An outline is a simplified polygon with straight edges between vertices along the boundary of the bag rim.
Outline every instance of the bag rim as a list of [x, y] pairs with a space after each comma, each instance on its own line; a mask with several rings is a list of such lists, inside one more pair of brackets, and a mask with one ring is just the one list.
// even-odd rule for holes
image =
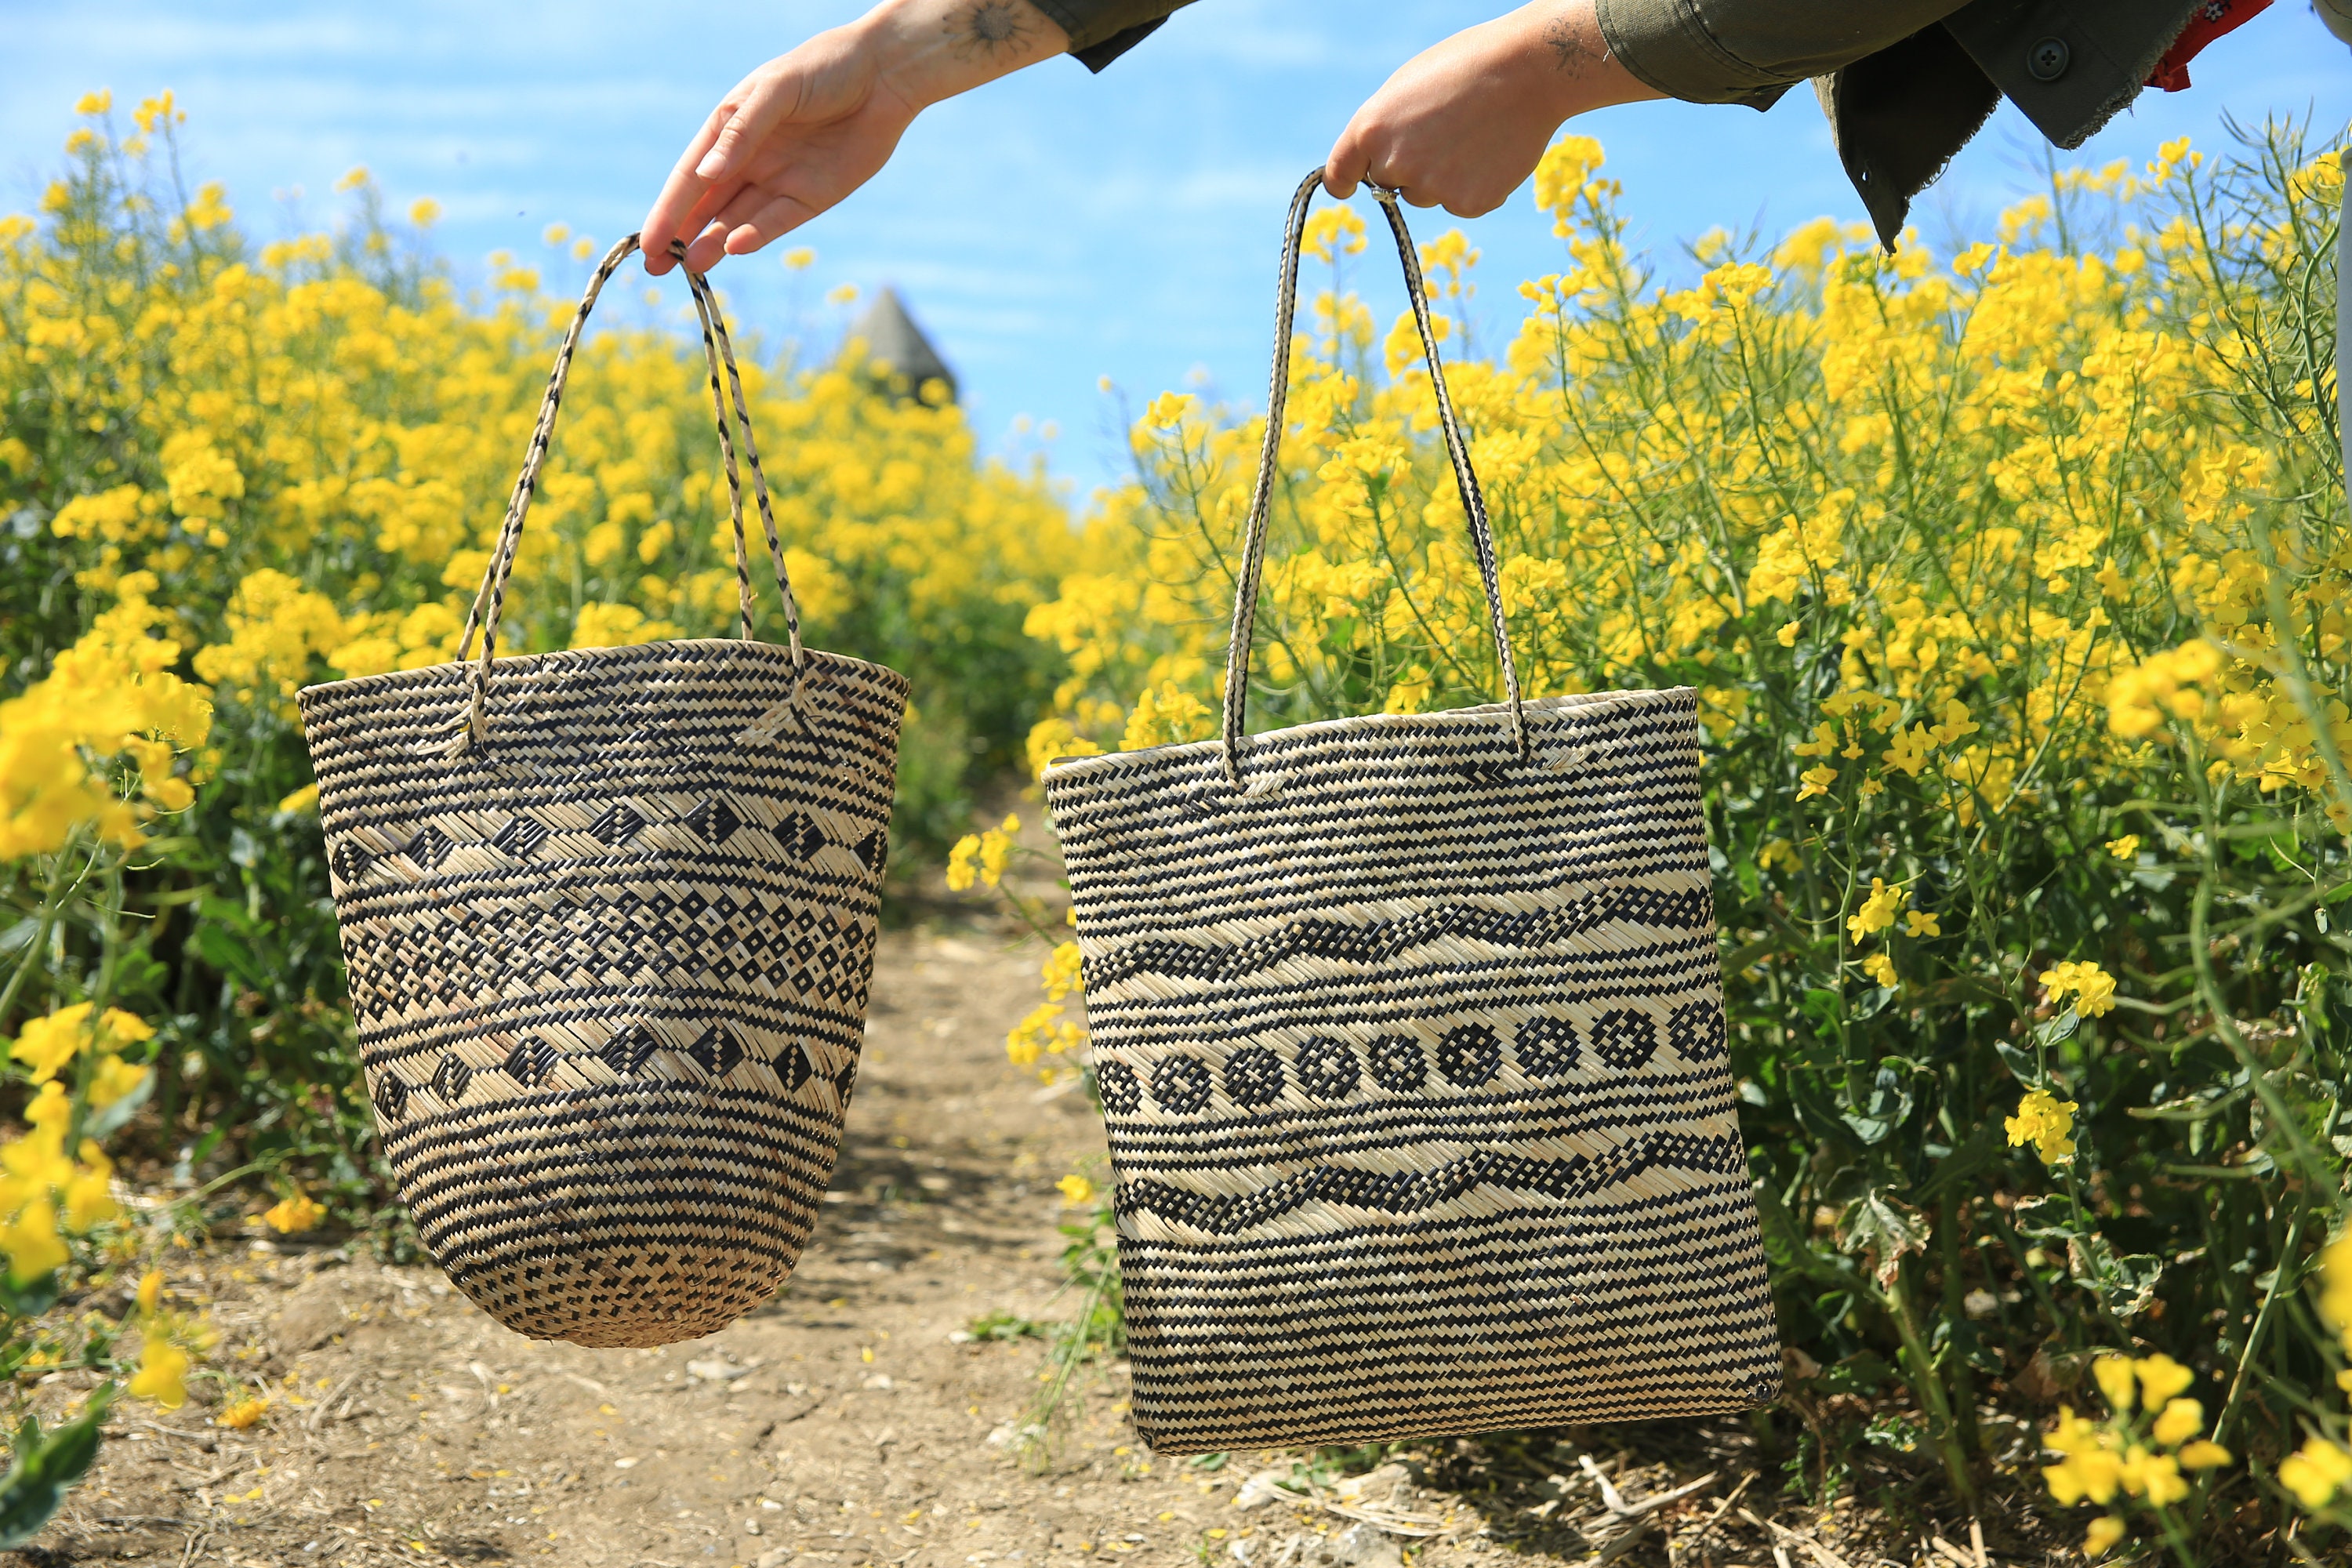
[[[550, 649], [533, 653], [504, 655], [498, 659], [491, 679], [495, 685], [501, 672], [536, 669], [554, 659], [640, 649], [687, 649], [700, 652], [729, 650], [744, 657], [781, 658], [788, 671], [792, 663], [791, 650], [782, 645], [735, 637], [713, 637], [667, 639], [601, 647]], [[471, 673], [476, 663], [470, 658], [412, 668], [351, 677], [303, 686], [296, 693], [298, 704], [317, 697], [343, 697], [373, 689], [390, 690], [446, 683], [452, 671], [461, 680]], [[880, 683], [905, 696], [912, 691], [909, 678], [889, 667], [853, 656], [809, 647], [805, 658], [881, 678]]]
[[[1318, 738], [1354, 731], [1373, 731], [1430, 722], [1451, 723], [1510, 713], [1513, 706], [1507, 701], [1417, 713], [1373, 713], [1310, 721], [1246, 736], [1245, 743], [1290, 737]], [[1173, 742], [1140, 749], [1050, 759], [1039, 782], [1045, 785], [1083, 781], [1091, 774], [1115, 771], [1124, 763], [1147, 757], [1158, 761], [1191, 754], [1222, 759], [1225, 743], [1220, 737], [1202, 741]], [[1576, 710], [1631, 709], [1653, 699], [1695, 696], [1697, 689], [1687, 685], [1655, 689], [1624, 689], [1600, 692], [1565, 693], [1523, 701], [1523, 710], [1555, 712]]]

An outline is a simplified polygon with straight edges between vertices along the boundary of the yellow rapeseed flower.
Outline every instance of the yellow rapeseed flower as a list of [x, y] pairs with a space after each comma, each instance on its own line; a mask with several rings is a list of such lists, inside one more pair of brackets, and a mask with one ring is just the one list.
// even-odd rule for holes
[[2125, 1520], [2114, 1515], [2105, 1515], [2093, 1521], [2086, 1531], [2082, 1550], [2086, 1557], [2095, 1559], [2103, 1556], [2116, 1546], [2126, 1534]]
[[2042, 973], [2040, 979], [2053, 1002], [2070, 994], [2075, 996], [2075, 1012], [2086, 1017], [2097, 1017], [2114, 1010], [2116, 979], [2095, 963], [2067, 961]]
[[1061, 1178], [1055, 1184], [1063, 1195], [1064, 1207], [1080, 1206], [1091, 1201], [1096, 1190], [1090, 1180], [1084, 1175], [1073, 1173]]
[[186, 1401], [185, 1376], [193, 1364], [185, 1351], [152, 1333], [142, 1342], [140, 1368], [127, 1385], [131, 1395], [148, 1400], [167, 1410], [180, 1408]]
[[215, 1418], [218, 1426], [234, 1430], [246, 1430], [257, 1425], [269, 1410], [269, 1402], [263, 1398], [250, 1396], [225, 1406]]
[[283, 1235], [312, 1229], [326, 1216], [326, 1207], [306, 1194], [298, 1192], [284, 1198], [267, 1211], [262, 1217], [272, 1228]]
[[2105, 847], [2117, 860], [2129, 862], [2137, 857], [2142, 842], [2140, 836], [2135, 834], [2123, 836], [2106, 842]]
[[2315, 1435], [2307, 1439], [2301, 1449], [2282, 1460], [2277, 1469], [2277, 1480], [2307, 1510], [2315, 1510], [2327, 1505], [2338, 1491], [2352, 1486], [2352, 1453], [2325, 1438]]
[[1899, 886], [1886, 883], [1883, 879], [1873, 877], [1870, 893], [1847, 921], [1850, 937], [1858, 943], [1876, 932], [1892, 927], [1908, 897], [1907, 892]]
[[[2017, 1113], [2005, 1119], [2004, 1124], [2010, 1147], [2032, 1143], [2044, 1163], [2053, 1165], [2072, 1160], [2076, 1147], [2071, 1137], [2074, 1112], [2079, 1108], [2075, 1102], [2060, 1100], [2045, 1089], [2030, 1089], [2021, 1099]], [[2129, 1382], [2127, 1376], [2125, 1384], [2127, 1409]]]

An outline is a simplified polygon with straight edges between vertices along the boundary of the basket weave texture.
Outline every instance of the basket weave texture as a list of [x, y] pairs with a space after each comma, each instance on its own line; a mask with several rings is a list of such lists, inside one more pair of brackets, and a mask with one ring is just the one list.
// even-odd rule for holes
[[[1699, 731], [1689, 689], [1518, 700], [1482, 502], [1440, 376], [1437, 398], [1487, 587], [1507, 702], [1447, 712], [1339, 719], [1244, 739], [1246, 659], [1283, 387], [1299, 226], [1320, 171], [1301, 186], [1291, 214], [1267, 443], [1240, 583], [1223, 740], [1055, 763], [1044, 785], [1071, 882], [1096, 1078], [1108, 1121], [1138, 1429], [1162, 1453], [1338, 1442], [1743, 1409], [1778, 1395], [1780, 1359], [1758, 1218], [1735, 1113], [1698, 771]], [[1415, 258], [1391, 193], [1383, 195], [1433, 371], [1437, 362]]]
[[[652, 1345], [711, 1332], [772, 1296], [795, 1265], [835, 1161], [863, 1035], [907, 682], [887, 668], [798, 647], [752, 641], [705, 639], [488, 659], [518, 508], [485, 585], [485, 659], [314, 686], [300, 693], [363, 1066], [387, 1156], [424, 1244], [464, 1293], [518, 1332], [595, 1345]], [[552, 424], [569, 341], [518, 494], [526, 499]]]

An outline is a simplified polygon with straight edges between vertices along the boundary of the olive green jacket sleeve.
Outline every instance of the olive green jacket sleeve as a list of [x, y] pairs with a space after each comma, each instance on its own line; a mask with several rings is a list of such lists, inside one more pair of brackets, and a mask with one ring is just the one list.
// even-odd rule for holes
[[1599, 0], [1599, 22], [1612, 52], [1629, 71], [1658, 91], [1686, 100], [1769, 106], [1790, 84], [1811, 78], [1832, 123], [1838, 151], [1884, 244], [1892, 247], [1915, 196], [1979, 128], [2005, 95], [2060, 147], [2074, 148], [2131, 101], [2202, 0], [1886, 0], [1838, 5], [1815, 0]]
[[1069, 53], [1097, 73], [1115, 58], [1159, 27], [1170, 14], [1190, 0], [1033, 0], [1039, 9], [1063, 27], [1070, 41]]

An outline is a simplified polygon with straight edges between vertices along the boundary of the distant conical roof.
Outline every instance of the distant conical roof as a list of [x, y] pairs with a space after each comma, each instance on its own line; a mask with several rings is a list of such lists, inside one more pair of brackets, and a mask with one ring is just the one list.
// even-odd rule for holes
[[958, 389], [955, 375], [911, 318], [896, 289], [886, 286], [878, 290], [872, 302], [849, 330], [849, 339], [863, 343], [867, 363], [880, 367], [895, 381], [902, 377], [908, 392], [919, 390], [926, 382], [936, 379], [946, 385], [949, 400], [954, 402]]

